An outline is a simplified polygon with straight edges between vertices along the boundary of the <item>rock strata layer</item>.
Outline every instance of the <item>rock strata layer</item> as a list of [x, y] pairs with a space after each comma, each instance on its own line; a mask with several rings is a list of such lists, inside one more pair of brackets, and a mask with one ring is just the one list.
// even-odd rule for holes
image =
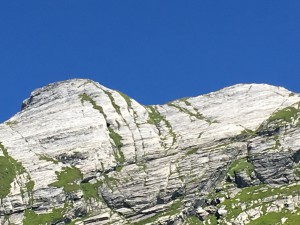
[[290, 224], [300, 220], [300, 107], [300, 96], [283, 88], [262, 84], [241, 84], [225, 88], [219, 91], [197, 97], [180, 99], [164, 105], [144, 106], [122, 93], [107, 88], [91, 80], [75, 79], [52, 84], [36, 90], [23, 102], [21, 111], [0, 126], [0, 225], [19, 224], [31, 225], [40, 224], [163, 224]]

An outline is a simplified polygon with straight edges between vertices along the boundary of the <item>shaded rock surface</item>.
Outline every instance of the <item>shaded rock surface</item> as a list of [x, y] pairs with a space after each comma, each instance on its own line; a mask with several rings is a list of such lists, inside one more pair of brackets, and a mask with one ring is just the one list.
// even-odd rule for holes
[[299, 219], [300, 135], [299, 104], [300, 96], [283, 88], [262, 84], [239, 84], [202, 96], [177, 100], [164, 105], [144, 106], [120, 92], [109, 89], [91, 80], [75, 79], [52, 84], [36, 90], [23, 102], [21, 111], [0, 126], [0, 199], [0, 224], [169, 224], [246, 224], [252, 221], [264, 220], [271, 213], [277, 214], [280, 223]]

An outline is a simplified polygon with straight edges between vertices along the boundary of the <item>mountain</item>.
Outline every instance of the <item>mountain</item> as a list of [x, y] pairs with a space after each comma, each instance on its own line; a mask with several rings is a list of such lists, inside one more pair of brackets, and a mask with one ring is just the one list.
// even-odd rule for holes
[[91, 80], [75, 79], [47, 85], [32, 92], [29, 98], [23, 102], [21, 111], [0, 126], [0, 225], [75, 224], [162, 224], [166, 225], [197, 224], [300, 224], [300, 108], [300, 95], [279, 87], [262, 84], [240, 84], [198, 97], [184, 98], [162, 105], [144, 106], [122, 93], [107, 88]]

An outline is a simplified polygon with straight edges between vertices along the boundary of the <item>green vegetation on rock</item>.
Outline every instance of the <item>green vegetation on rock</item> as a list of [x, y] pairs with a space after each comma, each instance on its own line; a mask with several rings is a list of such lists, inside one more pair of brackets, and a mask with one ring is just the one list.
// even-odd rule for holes
[[125, 157], [121, 149], [123, 145], [122, 141], [121, 143], [122, 137], [111, 128], [109, 126], [108, 131], [109, 129], [109, 135], [110, 137], [113, 141], [116, 148], [116, 151], [114, 152], [114, 156], [117, 162], [122, 163], [126, 162], [125, 161]]
[[123, 168], [123, 166], [116, 166], [116, 170], [117, 172], [121, 172]]
[[112, 93], [108, 91], [104, 91], [106, 95], [108, 95], [109, 98], [114, 108], [119, 115], [121, 115], [120, 106], [119, 106], [115, 103], [115, 99], [113, 98]]
[[82, 189], [85, 200], [88, 200], [93, 198], [99, 200], [100, 200], [100, 197], [98, 193], [98, 189], [102, 184], [103, 183], [99, 181], [95, 183], [81, 183], [80, 185]]
[[[242, 189], [233, 197], [225, 200], [225, 201], [218, 205], [218, 207], [225, 207], [227, 211], [225, 218], [220, 218], [230, 222], [231, 219], [237, 218], [238, 215], [243, 212], [241, 207], [241, 203], [245, 204], [246, 209], [250, 210], [249, 209], [257, 207], [262, 207], [264, 214], [268, 203], [263, 200], [267, 198], [273, 196], [274, 200], [279, 199], [284, 199], [288, 196], [292, 195], [293, 196], [298, 195], [300, 190], [300, 185], [294, 185], [273, 187], [266, 185], [256, 185], [258, 186], [246, 187]], [[268, 216], [263, 216], [261, 221], [267, 221], [266, 225], [267, 224], [275, 224], [270, 220], [268, 220]], [[264, 224], [266, 223], [257, 223], [253, 221], [250, 224]], [[272, 204], [271, 202], [268, 204]], [[222, 224], [222, 222], [219, 223]]]
[[63, 214], [65, 210], [64, 208], [60, 208], [58, 209], [53, 209], [52, 212], [44, 214], [36, 214], [33, 210], [29, 209], [25, 210], [23, 222], [23, 225], [48, 225], [55, 224], [58, 222], [63, 220]]
[[229, 168], [228, 172], [231, 177], [234, 177], [234, 174], [242, 171], [246, 171], [246, 173], [250, 176], [254, 169], [254, 167], [246, 158], [242, 158], [244, 159], [235, 160], [231, 165]]
[[250, 137], [248, 136], [252, 136], [256, 134], [255, 131], [254, 131], [250, 129], [245, 128], [241, 133], [241, 135], [244, 135]]
[[102, 107], [97, 105], [95, 101], [89, 96], [85, 93], [84, 93], [80, 95], [82, 105], [84, 102], [85, 101], [90, 102], [92, 104], [93, 108], [97, 110], [106, 118], [107, 118], [106, 114], [104, 112]]
[[17, 174], [14, 166], [10, 161], [8, 161], [6, 157], [0, 156], [0, 196], [1, 199], [5, 197], [10, 193], [11, 185], [11, 184], [14, 180]]
[[199, 120], [204, 120], [208, 123], [210, 124], [214, 123], [218, 123], [217, 122], [216, 120], [211, 120], [210, 118], [206, 117], [202, 114], [199, 112], [197, 108], [193, 107], [191, 103], [187, 101], [187, 98], [183, 98], [178, 100], [176, 100], [185, 103], [186, 106], [192, 108], [194, 112], [193, 112], [190, 110], [177, 104], [174, 103], [177, 101], [169, 103], [166, 105], [177, 108], [179, 111], [184, 113], [188, 115], [189, 115], [190, 118], [194, 117], [198, 119]]
[[30, 180], [25, 184], [28, 191], [32, 191], [34, 187], [35, 184], [34, 181]]
[[51, 186], [58, 187], [58, 188], [63, 187], [64, 191], [67, 193], [76, 191], [80, 190], [83, 192], [83, 196], [85, 200], [89, 200], [93, 198], [93, 199], [100, 200], [100, 197], [98, 193], [98, 188], [104, 183], [101, 181], [97, 181], [93, 183], [85, 182], [86, 183], [81, 182], [83, 178], [81, 171], [77, 168], [73, 166], [74, 167], [64, 167], [61, 172], [56, 172], [56, 174], [58, 179], [59, 180], [49, 185]]
[[9, 121], [5, 122], [6, 125], [12, 127], [14, 125], [18, 124], [18, 122], [16, 121]]
[[51, 186], [58, 187], [63, 187], [64, 191], [67, 192], [71, 192], [76, 191], [80, 189], [80, 184], [79, 186], [78, 181], [82, 180], [83, 176], [80, 170], [77, 168], [73, 166], [74, 167], [64, 167], [61, 172], [56, 172], [56, 174], [58, 179], [59, 180], [49, 185]]
[[47, 161], [55, 163], [53, 164], [58, 164], [59, 161], [56, 159], [49, 156], [45, 154], [40, 154], [39, 157], [40, 160], [44, 160]]
[[190, 216], [186, 218], [185, 225], [203, 225], [203, 222], [199, 220], [200, 219], [195, 216]]
[[[0, 143], [0, 149], [2, 150], [3, 156], [0, 156], [0, 197], [1, 199], [7, 196], [10, 192], [11, 187], [11, 183], [13, 182], [17, 175], [18, 175], [22, 174], [26, 172], [24, 168], [21, 163], [9, 156], [8, 153], [7, 149], [5, 148], [1, 142]], [[31, 188], [32, 184], [27, 187]]]
[[149, 106], [147, 107], [150, 111], [149, 112], [149, 118], [148, 123], [152, 124], [158, 127], [160, 126], [160, 122], [162, 121], [166, 122], [166, 125], [170, 123], [167, 121], [165, 121], [165, 117], [162, 116], [154, 106]]
[[218, 224], [217, 219], [214, 215], [211, 215], [207, 217], [204, 222], [206, 222], [202, 224], [216, 225]]
[[169, 134], [172, 136], [173, 140], [172, 144], [174, 144], [176, 141], [176, 134], [173, 132], [172, 127], [170, 123], [165, 117], [161, 115], [155, 106], [147, 106], [148, 112], [149, 112], [149, 116], [148, 123], [156, 126], [160, 134], [161, 132], [160, 130], [161, 124], [159, 123], [164, 122], [169, 131]]
[[177, 100], [180, 101], [184, 102], [187, 106], [191, 106], [191, 104], [192, 103], [188, 102], [188, 98], [186, 96], [185, 98], [181, 98]]
[[[289, 124], [295, 126], [300, 126], [300, 119], [299, 114], [300, 116], [300, 110], [299, 105], [300, 107], [300, 101], [297, 108], [293, 107], [294, 106], [289, 106], [280, 110], [275, 111], [256, 131], [256, 133], [259, 133], [261, 131], [268, 131], [271, 124], [272, 129], [277, 129], [275, 128], [283, 127], [287, 124]], [[276, 145], [278, 148], [280, 143], [278, 141], [275, 145]]]
[[127, 103], [128, 107], [132, 108], [130, 107], [132, 107], [132, 102], [130, 98], [131, 97], [129, 97], [125, 94], [121, 92], [118, 92], [124, 99]]
[[183, 203], [181, 198], [176, 200], [175, 200], [170, 207], [166, 211], [158, 213], [153, 216], [141, 221], [133, 223], [133, 225], [143, 225], [148, 223], [152, 223], [156, 221], [160, 218], [164, 216], [171, 216], [175, 215], [179, 213]]
[[197, 153], [198, 149], [195, 148], [193, 149], [188, 150], [186, 154], [187, 156], [190, 155]]
[[[250, 222], [249, 225], [273, 225], [278, 224], [295, 225], [299, 225], [300, 212], [299, 208], [298, 211], [292, 213], [292, 212], [288, 210], [284, 210], [279, 212], [270, 212], [262, 216], [257, 219]], [[282, 223], [282, 219], [285, 218], [286, 220], [286, 222]]]
[[299, 165], [295, 167], [294, 170], [295, 175], [299, 177], [300, 179], [300, 165]]
[[297, 113], [300, 111], [295, 108], [291, 106], [290, 106], [276, 112], [272, 114], [268, 120], [270, 122], [272, 122], [278, 120], [282, 120], [286, 122], [292, 122], [292, 119], [297, 117]]
[[104, 174], [104, 182], [107, 186], [108, 188], [112, 190], [113, 188], [113, 186], [117, 186], [117, 185], [119, 181], [117, 178], [109, 176], [110, 175]]
[[191, 117], [193, 117], [193, 116], [198, 119], [200, 120], [204, 120], [206, 118], [203, 115], [196, 110], [194, 109], [196, 112], [197, 113], [194, 113], [185, 108], [182, 107], [173, 103], [168, 103], [168, 105], [176, 108], [180, 111], [187, 114]]
[[7, 150], [1, 142], [0, 143], [0, 148], [3, 153], [4, 156], [8, 156], [8, 154]]
[[123, 145], [121, 141], [122, 139], [122, 137], [111, 128], [109, 126], [108, 131], [109, 129], [109, 135], [111, 139], [112, 139], [114, 143], [116, 148], [120, 150]]
[[[109, 135], [110, 137], [113, 141], [116, 148], [116, 150], [114, 154], [116, 161], [118, 161], [120, 163], [124, 163], [125, 161], [125, 157], [122, 151], [121, 152], [121, 148], [123, 145], [121, 141], [122, 139], [122, 137], [110, 127], [108, 127]], [[80, 95], [81, 101], [82, 104], [85, 100], [86, 101], [90, 102], [93, 106], [93, 108], [97, 110], [103, 115], [105, 119], [107, 119], [107, 115], [104, 112], [102, 107], [97, 105], [96, 103], [91, 97], [84, 93]], [[112, 96], [111, 93], [107, 92], [105, 92], [110, 98], [112, 102], [113, 105], [118, 113], [121, 115], [119, 106], [116, 105]]]

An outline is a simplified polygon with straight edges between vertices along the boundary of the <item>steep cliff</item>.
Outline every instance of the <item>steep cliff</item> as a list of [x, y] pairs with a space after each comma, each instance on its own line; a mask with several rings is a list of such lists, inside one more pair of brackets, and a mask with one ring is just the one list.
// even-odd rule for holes
[[198, 97], [180, 99], [164, 105], [144, 106], [120, 92], [111, 90], [91, 80], [75, 79], [52, 84], [34, 91], [23, 103], [21, 111], [0, 126], [0, 225], [21, 224], [27, 225], [46, 224], [218, 224], [297, 224], [300, 219], [300, 110], [299, 106], [300, 96], [283, 88], [262, 84], [240, 84]]

